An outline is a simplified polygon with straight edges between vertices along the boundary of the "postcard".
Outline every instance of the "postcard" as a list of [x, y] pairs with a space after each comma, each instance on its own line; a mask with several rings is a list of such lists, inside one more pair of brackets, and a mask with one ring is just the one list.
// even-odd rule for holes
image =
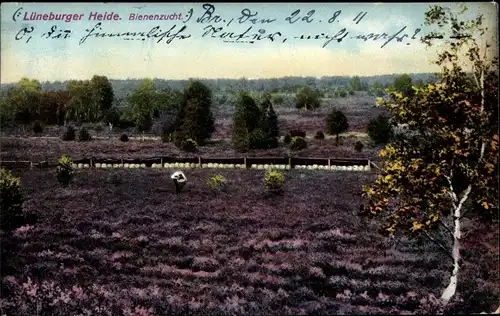
[[499, 313], [498, 154], [498, 6], [494, 3], [120, 3], [37, 3], [5, 2], [1, 6], [0, 124], [1, 206], [1, 315], [262, 315]]

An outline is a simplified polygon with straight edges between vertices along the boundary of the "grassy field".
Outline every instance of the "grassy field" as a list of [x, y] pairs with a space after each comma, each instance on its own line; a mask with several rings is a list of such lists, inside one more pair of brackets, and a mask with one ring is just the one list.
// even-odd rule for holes
[[[291, 171], [286, 173], [286, 189], [282, 196], [268, 195], [263, 184], [263, 172], [254, 170], [218, 171], [229, 180], [227, 190], [219, 193], [209, 190], [204, 179], [215, 174], [209, 170], [190, 170], [186, 175], [190, 181], [181, 195], [175, 195], [168, 171], [150, 170], [78, 170], [73, 184], [66, 188], [60, 188], [53, 171], [37, 171], [19, 174], [26, 197], [25, 211], [38, 214], [38, 224], [18, 228], [12, 240], [2, 245], [14, 255], [5, 256], [1, 308], [8, 315], [185, 315], [191, 313], [199, 315], [245, 315], [370, 314], [377, 313], [404, 314], [433, 312], [428, 294], [439, 295], [449, 276], [447, 257], [430, 244], [403, 239], [397, 246], [378, 236], [374, 225], [356, 216], [360, 203], [360, 186], [374, 175], [347, 172], [329, 173]], [[493, 288], [498, 282], [495, 264], [494, 235], [478, 230], [465, 239], [475, 246], [465, 253], [467, 263], [462, 273], [467, 274], [459, 288], [459, 297], [475, 289], [476, 301], [461, 305], [460, 313], [468, 310], [481, 311], [496, 305]]]

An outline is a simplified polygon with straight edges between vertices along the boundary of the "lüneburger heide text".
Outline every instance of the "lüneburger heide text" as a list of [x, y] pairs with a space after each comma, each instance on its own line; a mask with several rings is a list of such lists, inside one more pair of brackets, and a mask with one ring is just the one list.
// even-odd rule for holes
[[[122, 19], [118, 13], [112, 12], [89, 12], [86, 19], [85, 14], [73, 13], [57, 13], [51, 12], [47, 13], [29, 12], [24, 12], [23, 21], [62, 21], [68, 23], [74, 21], [90, 20], [91, 21], [118, 21]], [[182, 13], [158, 14], [137, 14], [133, 13], [129, 15], [128, 20], [135, 21], [165, 20], [182, 20]]]

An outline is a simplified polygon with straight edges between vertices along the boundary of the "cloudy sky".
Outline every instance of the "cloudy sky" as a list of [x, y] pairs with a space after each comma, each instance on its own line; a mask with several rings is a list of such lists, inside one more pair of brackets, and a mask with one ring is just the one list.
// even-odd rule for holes
[[[437, 70], [429, 63], [435, 56], [435, 50], [427, 50], [418, 40], [425, 33], [424, 14], [430, 3], [371, 3], [367, 4], [315, 3], [299, 4], [275, 3], [257, 4], [215, 3], [212, 17], [220, 16], [220, 20], [199, 21], [206, 10], [201, 3], [63, 3], [1, 3], [1, 83], [13, 82], [25, 77], [47, 80], [88, 79], [94, 74], [105, 75], [112, 79], [141, 78], [145, 77], [170, 79], [203, 78], [262, 78], [291, 76], [373, 75], [412, 72], [431, 72]], [[104, 37], [89, 36], [82, 45], [80, 40], [100, 21], [88, 19], [92, 12], [118, 14], [121, 20], [101, 21], [100, 33], [148, 32], [158, 25], [157, 35], [173, 27], [172, 34], [185, 27], [180, 35], [191, 35], [186, 39], [175, 38], [170, 44], [151, 38], [127, 41], [124, 36]], [[203, 34], [212, 29], [223, 28], [217, 33], [232, 32], [237, 35], [251, 28], [246, 35], [258, 34], [262, 28], [262, 39], [251, 43], [226, 43], [223, 39], [210, 37], [214, 33]], [[497, 30], [495, 5], [489, 3], [468, 3], [470, 16], [475, 16], [479, 12], [483, 13], [492, 29]], [[31, 14], [76, 14], [82, 17], [80, 21], [30, 21]], [[173, 18], [176, 13], [183, 20], [142, 21], [129, 19], [131, 14], [158, 14]], [[326, 39], [299, 39], [295, 37], [323, 34], [333, 37], [344, 28], [347, 35], [341, 42], [332, 41], [324, 48]], [[274, 23], [252, 24], [250, 20], [239, 22], [242, 12], [249, 12], [259, 19], [275, 19]], [[354, 38], [359, 35], [386, 32], [389, 36], [385, 39], [371, 39], [366, 41]], [[58, 35], [60, 30], [70, 30], [69, 38], [43, 38], [55, 26], [52, 36]], [[380, 47], [393, 35], [400, 36], [409, 34], [399, 42], [396, 37], [382, 48]], [[292, 24], [287, 19], [296, 9], [301, 11], [291, 20], [300, 19]], [[310, 24], [301, 19], [314, 9]], [[353, 20], [362, 12], [366, 13], [357, 24]], [[278, 32], [273, 42], [264, 36]], [[339, 9], [338, 18], [328, 22]], [[420, 32], [412, 39], [418, 27]], [[29, 34], [22, 30], [32, 30]]]

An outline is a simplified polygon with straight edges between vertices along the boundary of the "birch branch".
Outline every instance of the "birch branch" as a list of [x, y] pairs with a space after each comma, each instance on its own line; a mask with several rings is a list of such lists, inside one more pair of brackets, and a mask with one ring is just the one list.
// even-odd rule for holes
[[442, 219], [439, 219], [439, 223], [444, 227], [446, 228], [446, 229], [451, 235], [453, 238], [453, 231], [450, 229], [448, 225], [446, 225]]
[[452, 205], [455, 210], [457, 207], [456, 203], [458, 200], [458, 198], [454, 191], [454, 190], [451, 179], [453, 175], [453, 173], [454, 172], [450, 171], [450, 176], [446, 176], [445, 174], [445, 177], [447, 180], [449, 184], [449, 189], [450, 189], [448, 193], [452, 199]]
[[[469, 185], [465, 191], [460, 201], [458, 206], [455, 211], [458, 212], [460, 211], [462, 207], [464, 202], [467, 200], [472, 188], [472, 187], [469, 183]], [[468, 212], [467, 211], [465, 212], [461, 216], [460, 215], [458, 219], [462, 219]]]
[[451, 254], [441, 243], [436, 240], [424, 229], [425, 230], [423, 230], [427, 238], [429, 239], [435, 244], [448, 256], [453, 260], [454, 260], [453, 256]]
[[381, 168], [371, 161], [370, 162], [371, 166], [372, 165], [379, 170], [383, 170]]

